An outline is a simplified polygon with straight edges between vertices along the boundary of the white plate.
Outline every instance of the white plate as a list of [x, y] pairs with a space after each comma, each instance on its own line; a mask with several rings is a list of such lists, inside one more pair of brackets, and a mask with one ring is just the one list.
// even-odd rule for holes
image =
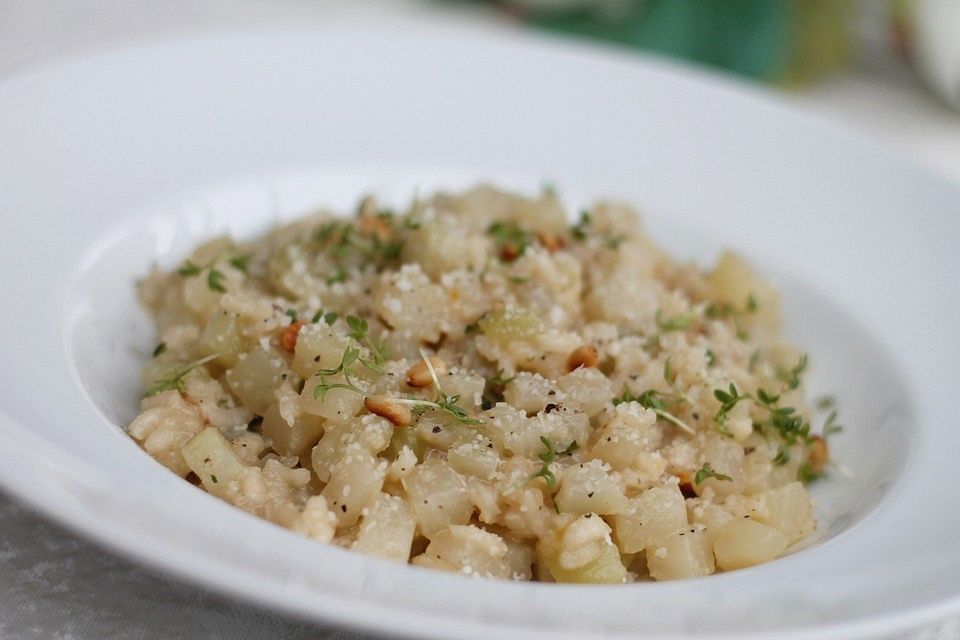
[[[665, 63], [488, 29], [464, 31], [439, 24], [340, 25], [312, 31], [274, 31], [195, 37], [65, 62], [0, 83], [0, 283], [5, 304], [0, 320], [3, 383], [0, 387], [0, 481], [3, 487], [56, 519], [118, 551], [201, 584], [304, 616], [415, 636], [584, 638], [589, 636], [675, 638], [694, 631], [706, 637], [851, 637], [893, 631], [960, 610], [960, 474], [956, 398], [960, 378], [959, 193], [956, 188], [853, 136], [798, 115], [763, 93]], [[848, 430], [836, 440], [836, 456], [855, 473], [816, 486], [821, 532], [816, 546], [761, 567], [697, 580], [613, 587], [485, 582], [383, 562], [312, 542], [234, 509], [172, 476], [142, 453], [119, 428], [136, 410], [139, 366], [152, 344], [151, 328], [134, 301], [132, 282], [155, 260], [172, 265], [191, 244], [226, 227], [245, 235], [318, 204], [344, 205], [369, 188], [397, 202], [419, 187], [458, 186], [486, 177], [534, 191], [542, 180], [554, 181], [573, 204], [593, 196], [620, 196], [642, 205], [651, 228], [670, 250], [707, 261], [719, 245], [736, 247], [771, 273], [783, 287], [790, 335], [812, 351], [814, 392], [836, 390]]]

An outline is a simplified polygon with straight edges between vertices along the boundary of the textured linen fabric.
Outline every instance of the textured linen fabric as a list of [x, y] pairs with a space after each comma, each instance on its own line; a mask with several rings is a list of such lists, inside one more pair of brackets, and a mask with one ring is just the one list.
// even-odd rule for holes
[[[244, 640], [266, 638], [337, 640], [373, 640], [369, 635], [307, 623], [165, 577], [104, 550], [47, 521], [0, 493], [0, 640], [138, 640], [215, 639]], [[98, 50], [164, 34], [233, 26], [320, 23], [335, 12], [391, 12], [408, 15], [436, 10], [436, 4], [415, 0], [161, 0], [0, 0], [0, 78], [19, 69], [90, 50]], [[789, 98], [803, 108], [859, 126], [908, 152], [935, 169], [960, 180], [960, 133], [955, 114], [946, 113], [899, 69], [868, 67], [865, 73]], [[959, 616], [880, 640], [960, 640]], [[464, 20], [488, 20], [489, 16], [463, 6]]]
[[245, 602], [226, 598], [157, 574], [110, 553], [43, 519], [0, 493], [0, 640], [151, 640], [191, 638], [242, 640], [257, 638], [283, 638], [289, 640], [364, 640], [371, 637], [346, 630], [318, 626], [254, 607]]

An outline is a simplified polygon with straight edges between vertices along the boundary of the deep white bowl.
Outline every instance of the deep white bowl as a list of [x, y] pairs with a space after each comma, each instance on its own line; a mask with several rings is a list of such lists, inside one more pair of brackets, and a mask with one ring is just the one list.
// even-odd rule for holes
[[[672, 64], [485, 27], [466, 30], [434, 23], [342, 24], [320, 29], [227, 33], [163, 42], [56, 64], [0, 82], [0, 282], [6, 309], [0, 316], [0, 482], [5, 489], [72, 528], [120, 552], [204, 585], [300, 615], [417, 637], [683, 637], [851, 637], [887, 633], [960, 610], [960, 511], [960, 443], [955, 404], [960, 376], [960, 259], [960, 190], [854, 135], [799, 115], [762, 92]], [[226, 229], [246, 236], [320, 205], [346, 208], [365, 190], [399, 204], [418, 189], [465, 186], [482, 178], [531, 191], [549, 179], [574, 207], [596, 196], [617, 196], [641, 205], [653, 234], [673, 252], [708, 263], [722, 245], [744, 252], [782, 286], [789, 335], [812, 353], [812, 393], [835, 392], [847, 430], [836, 439], [835, 455], [850, 472], [815, 485], [820, 530], [812, 547], [761, 567], [695, 580], [610, 587], [486, 582], [388, 563], [310, 541], [230, 507], [168, 473], [137, 448], [121, 429], [136, 412], [140, 367], [153, 343], [150, 324], [136, 304], [132, 283], [155, 261], [172, 265], [196, 242]]]

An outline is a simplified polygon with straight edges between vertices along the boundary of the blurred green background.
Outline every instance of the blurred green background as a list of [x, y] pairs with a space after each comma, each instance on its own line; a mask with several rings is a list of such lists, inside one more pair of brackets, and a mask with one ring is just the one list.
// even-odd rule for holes
[[848, 60], [851, 48], [852, 3], [848, 0], [598, 0], [582, 2], [567, 0], [534, 0], [526, 2], [516, 0], [502, 4], [534, 24], [553, 30], [609, 40], [722, 68], [741, 75], [766, 81], [788, 84], [809, 82], [836, 70]]
[[850, 58], [853, 6], [852, 0], [498, 0], [491, 3], [531, 24], [550, 30], [616, 42], [721, 68], [747, 77], [780, 84], [793, 85], [813, 81], [838, 69]]

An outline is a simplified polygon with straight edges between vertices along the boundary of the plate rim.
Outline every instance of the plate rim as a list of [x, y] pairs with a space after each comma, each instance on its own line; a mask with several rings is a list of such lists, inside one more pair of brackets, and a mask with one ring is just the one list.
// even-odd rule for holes
[[[151, 554], [148, 547], [137, 542], [138, 533], [125, 524], [108, 526], [59, 511], [53, 495], [32, 492], [25, 473], [18, 474], [11, 472], [18, 464], [22, 473], [30, 470], [24, 461], [0, 450], [0, 457], [6, 457], [9, 464], [0, 465], [0, 486], [18, 500], [57, 523], [102, 547], [149, 566], [151, 570], [177, 577], [217, 592], [232, 594], [254, 604], [284, 611], [297, 617], [347, 627], [360, 627], [380, 633], [402, 633], [411, 637], [429, 635], [442, 638], [449, 629], [419, 628], [416, 624], [436, 619], [429, 613], [403, 613], [413, 626], [397, 629], [397, 612], [391, 606], [389, 620], [378, 622], [364, 612], [384, 610], [385, 605], [354, 598], [349, 601], [355, 605], [353, 613], [338, 612], [332, 605], [322, 614], [311, 613], [279, 598], [242, 588], [243, 580], [228, 585], [224, 580], [214, 580], [200, 568], [203, 560], [217, 564], [214, 560], [187, 548], [178, 549], [178, 554], [191, 556], [191, 562], [164, 563], [158, 554]], [[947, 614], [960, 611], [960, 593], [939, 602], [878, 618], [796, 630], [755, 632], [750, 636], [794, 638], [848, 637], [852, 634], [868, 635], [900, 631], [928, 623]], [[164, 47], [182, 43], [266, 33], [326, 31], [330, 27], [287, 27], [214, 30], [188, 36], [160, 37], [131, 46], [117, 47], [21, 70], [0, 79], [0, 87], [24, 75], [39, 74], [73, 63], [107, 59], [134, 51]], [[903, 163], [887, 146], [860, 132], [854, 132], [780, 101], [771, 93], [750, 86], [732, 87], [733, 83], [714, 74], [697, 69], [698, 81], [706, 79], [713, 86], [751, 94], [754, 98], [774, 105], [830, 131], [831, 136], [839, 133], [859, 146], [869, 145], [872, 152], [894, 157]], [[10, 417], [0, 407], [0, 432], [34, 435], [27, 426]], [[467, 625], [464, 637], [477, 637], [490, 631], [489, 622], [444, 619], [444, 623]], [[906, 162], [911, 166], [955, 188], [951, 180], [918, 163]], [[657, 66], [673, 68], [686, 67], [657, 59]], [[526, 40], [555, 41], [541, 36], [524, 36]], [[507, 626], [511, 628], [531, 635], [530, 628]], [[605, 47], [584, 46], [598, 52]], [[672, 634], [648, 637], [675, 638]], [[219, 566], [219, 570], [230, 570], [229, 566]], [[557, 633], [551, 630], [548, 636], [555, 638]], [[163, 541], [163, 536], [157, 536], [155, 541]]]

